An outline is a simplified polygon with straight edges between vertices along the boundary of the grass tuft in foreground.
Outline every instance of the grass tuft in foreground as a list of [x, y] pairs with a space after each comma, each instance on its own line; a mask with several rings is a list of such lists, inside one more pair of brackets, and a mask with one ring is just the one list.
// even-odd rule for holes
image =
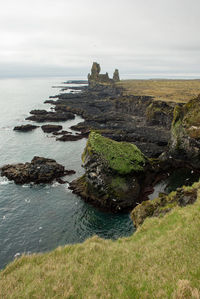
[[193, 204], [183, 208], [177, 207], [163, 217], [147, 218], [134, 235], [128, 238], [123, 238], [116, 241], [106, 240], [94, 237], [81, 244], [60, 247], [49, 253], [21, 257], [9, 265], [0, 274], [0, 298], [6, 299], [21, 298], [114, 298], [183, 298], [199, 298], [200, 292], [200, 209], [200, 184], [198, 184], [198, 200]]

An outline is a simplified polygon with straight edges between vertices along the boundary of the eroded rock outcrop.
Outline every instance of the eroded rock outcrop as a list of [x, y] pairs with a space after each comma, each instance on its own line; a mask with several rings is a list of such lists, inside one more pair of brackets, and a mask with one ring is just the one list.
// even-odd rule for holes
[[111, 84], [120, 80], [119, 77], [119, 71], [116, 69], [113, 75], [113, 79], [110, 79], [108, 73], [102, 74], [100, 74], [101, 69], [99, 64], [97, 62], [93, 62], [93, 64], [91, 70], [91, 74], [88, 74], [88, 82], [90, 87], [95, 87], [96, 85], [107, 84]]
[[184, 161], [190, 164], [195, 168], [200, 168], [200, 94], [199, 96], [191, 100], [182, 107], [177, 106], [174, 111], [174, 116], [172, 124], [171, 134], [170, 153], [175, 159], [179, 159]]
[[[136, 202], [140, 200], [141, 195], [144, 191], [147, 182], [153, 181], [153, 175], [149, 175], [150, 168], [153, 174], [153, 168], [149, 161], [135, 145], [127, 142], [117, 142], [110, 139], [106, 138], [95, 132], [91, 132], [88, 141], [87, 145], [82, 156], [83, 166], [86, 172], [82, 177], [74, 181], [70, 184], [70, 188], [77, 194], [87, 201], [101, 207], [115, 211], [118, 211], [130, 208], [136, 205]], [[149, 177], [151, 177], [150, 181], [149, 181]]]
[[6, 165], [1, 168], [1, 176], [6, 176], [9, 180], [13, 180], [16, 184], [23, 184], [33, 182], [37, 184], [42, 183], [49, 183], [53, 181], [54, 179], [59, 178], [65, 175], [66, 174], [64, 166], [63, 167], [60, 163], [59, 165], [55, 160], [35, 156], [29, 164], [29, 162], [23, 163], [14, 164], [10, 165]]

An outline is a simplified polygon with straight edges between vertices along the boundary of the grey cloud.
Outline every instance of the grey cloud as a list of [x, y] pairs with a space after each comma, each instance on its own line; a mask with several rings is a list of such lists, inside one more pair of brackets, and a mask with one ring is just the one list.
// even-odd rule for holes
[[12, 75], [19, 73], [38, 75], [55, 72], [56, 75], [62, 74], [66, 71], [76, 73], [88, 70], [93, 60], [99, 61], [103, 66], [102, 71], [107, 70], [111, 72], [116, 66], [124, 72], [149, 73], [159, 72], [164, 74], [169, 73], [198, 73], [200, 43], [199, 29], [200, 25], [199, 11], [200, 7], [200, 2], [196, 0], [127, 0], [121, 1], [115, 0], [87, 0], [83, 1], [61, 0], [57, 1], [47, 0], [30, 2], [23, 0], [9, 0], [2, 2], [0, 14], [0, 76], [4, 73]]

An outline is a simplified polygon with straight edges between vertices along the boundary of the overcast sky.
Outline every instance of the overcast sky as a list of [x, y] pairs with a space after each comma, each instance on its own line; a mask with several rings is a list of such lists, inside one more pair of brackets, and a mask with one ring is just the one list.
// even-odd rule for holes
[[84, 75], [88, 73], [94, 60], [102, 65], [102, 72], [109, 71], [110, 73], [117, 67], [122, 74], [144, 75], [149, 76], [184, 75], [188, 76], [193, 75], [200, 77], [200, 0], [94, 0], [7, 0], [1, 2], [0, 17], [0, 76], [63, 75]]

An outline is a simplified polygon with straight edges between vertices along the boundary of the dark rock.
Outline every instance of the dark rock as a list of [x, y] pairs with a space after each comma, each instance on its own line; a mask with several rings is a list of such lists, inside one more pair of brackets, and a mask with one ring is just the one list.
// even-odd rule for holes
[[32, 125], [30, 124], [26, 124], [28, 125], [23, 125], [14, 127], [13, 131], [14, 130], [24, 132], [32, 131], [34, 129], [38, 128], [39, 126]]
[[53, 132], [53, 135], [57, 135], [55, 136], [60, 135], [66, 135], [64, 134], [69, 135], [70, 135], [73, 133], [65, 130], [63, 130], [59, 132]]
[[65, 175], [72, 175], [76, 173], [76, 171], [74, 170], [65, 170]]
[[85, 132], [87, 133], [82, 133], [74, 135], [68, 135], [64, 134], [64, 135], [58, 138], [56, 138], [56, 141], [64, 141], [62, 142], [71, 141], [75, 141], [79, 140], [83, 138], [87, 138], [89, 133], [90, 132]]
[[46, 110], [46, 113], [42, 112], [43, 113], [38, 113], [34, 114], [31, 116], [26, 118], [26, 120], [30, 120], [38, 122], [43, 122], [50, 121], [54, 122], [70, 120], [75, 118], [74, 114], [70, 112], [59, 112], [61, 111], [55, 112], [47, 112]]
[[52, 182], [55, 178], [61, 177], [65, 175], [65, 168], [54, 160], [36, 156], [32, 159], [31, 163], [27, 162], [23, 164], [24, 163], [20, 163], [13, 165], [6, 165], [2, 167], [1, 172], [1, 176], [5, 176], [10, 180], [14, 180], [16, 184], [23, 184], [33, 182], [37, 184], [42, 183], [48, 183]]
[[56, 132], [62, 129], [62, 126], [60, 125], [43, 125], [42, 127], [41, 125], [41, 129], [46, 133], [49, 133]]
[[44, 110], [34, 109], [36, 110], [32, 110], [31, 109], [30, 114], [38, 115], [42, 115], [47, 114], [49, 113], [45, 110]]

